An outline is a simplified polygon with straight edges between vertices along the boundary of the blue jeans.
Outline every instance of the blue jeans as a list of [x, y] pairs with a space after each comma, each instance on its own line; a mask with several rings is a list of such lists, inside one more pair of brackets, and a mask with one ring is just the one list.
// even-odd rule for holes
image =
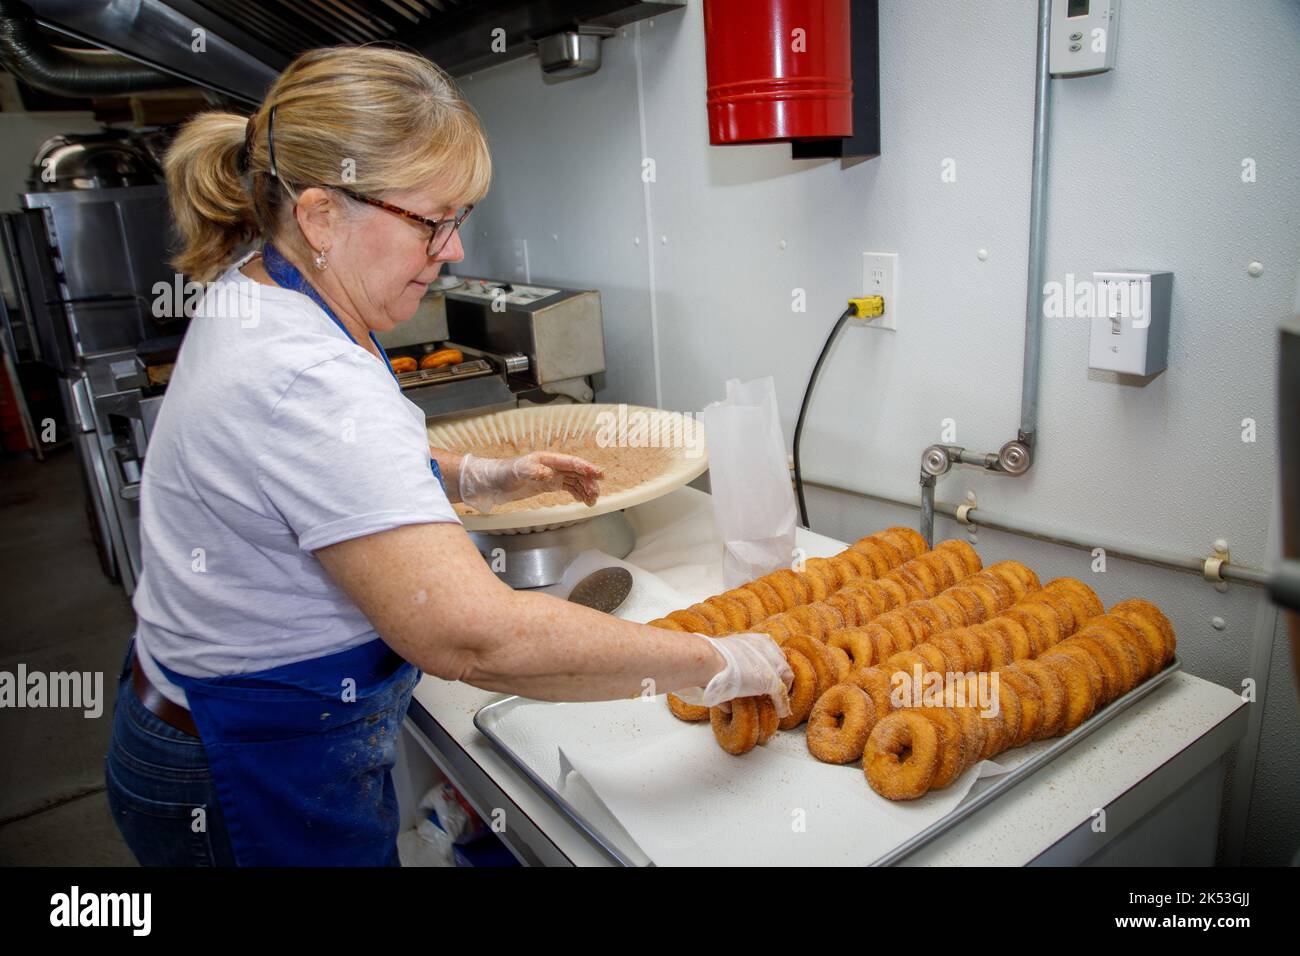
[[106, 761], [106, 784], [109, 806], [121, 834], [142, 866], [230, 866], [235, 864], [202, 741], [169, 725], [145, 708], [135, 693], [131, 682], [132, 650], [129, 646], [121, 674], [114, 712], [112, 737]]

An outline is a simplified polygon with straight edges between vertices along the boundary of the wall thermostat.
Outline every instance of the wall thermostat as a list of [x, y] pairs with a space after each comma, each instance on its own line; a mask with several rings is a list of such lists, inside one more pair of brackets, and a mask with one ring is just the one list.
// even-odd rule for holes
[[1173, 273], [1165, 271], [1116, 271], [1094, 273], [1095, 307], [1091, 318], [1089, 368], [1142, 376], [1152, 375], [1167, 368], [1167, 358]]
[[1076, 76], [1105, 72], [1114, 68], [1118, 20], [1118, 0], [1052, 0], [1049, 55], [1049, 71], [1054, 76]]

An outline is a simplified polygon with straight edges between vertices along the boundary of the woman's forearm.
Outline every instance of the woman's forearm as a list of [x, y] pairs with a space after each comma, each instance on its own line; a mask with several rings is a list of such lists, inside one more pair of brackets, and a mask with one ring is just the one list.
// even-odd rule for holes
[[501, 623], [474, 629], [459, 657], [462, 669], [454, 677], [483, 689], [521, 695], [532, 699], [554, 701], [605, 700], [650, 696], [687, 687], [704, 687], [725, 665], [720, 654], [701, 636], [646, 627], [544, 594], [514, 592], [503, 608]]
[[457, 453], [429, 445], [429, 454], [438, 464], [439, 470], [443, 477], [445, 494], [452, 503], [461, 501], [460, 492], [460, 467], [463, 456]]

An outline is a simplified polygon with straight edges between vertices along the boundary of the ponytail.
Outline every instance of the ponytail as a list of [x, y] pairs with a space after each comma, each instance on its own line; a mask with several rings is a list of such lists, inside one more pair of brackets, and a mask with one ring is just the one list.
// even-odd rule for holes
[[173, 257], [172, 264], [177, 270], [198, 281], [208, 281], [221, 273], [233, 260], [239, 248], [253, 239], [257, 233], [249, 187], [242, 167], [247, 119], [231, 113], [209, 112], [197, 116], [185, 124], [166, 154], [164, 165], [172, 214], [183, 243], [182, 250]]

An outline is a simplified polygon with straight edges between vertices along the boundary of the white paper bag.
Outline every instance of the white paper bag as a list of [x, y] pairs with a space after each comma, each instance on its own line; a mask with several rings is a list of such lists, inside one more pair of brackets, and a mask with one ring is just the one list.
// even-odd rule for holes
[[780, 567], [789, 567], [793, 558], [797, 512], [772, 376], [743, 383], [735, 379], [726, 382], [727, 398], [704, 408], [702, 418], [709, 445], [709, 468], [715, 523], [724, 544], [723, 574], [725, 587], [733, 588]]

